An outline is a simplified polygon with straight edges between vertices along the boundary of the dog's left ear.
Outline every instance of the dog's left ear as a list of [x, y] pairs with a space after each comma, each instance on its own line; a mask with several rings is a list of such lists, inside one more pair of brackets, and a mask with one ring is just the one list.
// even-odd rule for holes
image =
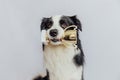
[[72, 16], [70, 16], [71, 19], [78, 28], [81, 32], [82, 30], [82, 28], [80, 20], [76, 17], [76, 15]]

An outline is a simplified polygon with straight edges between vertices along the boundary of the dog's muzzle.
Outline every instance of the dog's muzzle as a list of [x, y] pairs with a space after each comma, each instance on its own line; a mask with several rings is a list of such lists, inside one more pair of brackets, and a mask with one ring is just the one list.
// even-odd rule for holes
[[47, 42], [47, 44], [51, 42], [51, 41], [54, 42], [58, 42], [65, 43], [63, 42], [67, 43], [65, 42], [70, 43], [76, 44], [77, 42], [77, 26], [73, 25], [72, 26], [68, 26], [64, 31], [64, 34], [62, 38], [58, 39], [58, 38], [53, 38], [55, 37], [56, 37], [58, 33], [57, 29], [52, 29], [50, 32], [50, 36], [53, 37], [52, 39], [49, 39], [46, 33], [46, 30], [42, 30], [41, 36], [42, 42], [42, 43], [46, 44]]

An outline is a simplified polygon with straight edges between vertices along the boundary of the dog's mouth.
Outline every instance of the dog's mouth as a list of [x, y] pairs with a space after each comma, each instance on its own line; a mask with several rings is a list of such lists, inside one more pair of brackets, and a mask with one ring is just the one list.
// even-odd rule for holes
[[61, 39], [54, 38], [49, 40], [53, 41], [51, 42], [61, 42], [63, 40]]

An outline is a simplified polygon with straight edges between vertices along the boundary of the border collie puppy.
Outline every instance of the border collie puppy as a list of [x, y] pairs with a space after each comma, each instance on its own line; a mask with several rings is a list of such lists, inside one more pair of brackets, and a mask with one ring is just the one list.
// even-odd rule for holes
[[[50, 40], [50, 44], [45, 45], [44, 43], [43, 46], [44, 62], [44, 63], [46, 70], [46, 74], [45, 76], [41, 76], [34, 79], [35, 80], [83, 80], [83, 72], [84, 60], [84, 56], [83, 51], [81, 46], [81, 42], [79, 36], [79, 31], [83, 31], [82, 30], [81, 24], [79, 20], [76, 16], [72, 16], [56, 15], [58, 16], [54, 16], [47, 18], [43, 18], [41, 24], [41, 31], [44, 30], [46, 30], [46, 33], [48, 37], [51, 41]], [[62, 40], [61, 42], [62, 37], [64, 34], [64, 29], [72, 25], [78, 26], [77, 27], [77, 41], [76, 48], [73, 44], [65, 45], [67, 46], [62, 45]]]

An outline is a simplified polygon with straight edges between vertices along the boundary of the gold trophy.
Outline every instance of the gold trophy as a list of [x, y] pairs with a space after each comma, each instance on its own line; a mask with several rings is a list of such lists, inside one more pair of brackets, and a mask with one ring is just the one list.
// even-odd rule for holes
[[[68, 27], [64, 29], [64, 34], [61, 40], [63, 44], [70, 44], [68, 43], [76, 44], [77, 42], [77, 26], [73, 25], [72, 26], [68, 26]], [[42, 38], [42, 42], [45, 44], [48, 44], [50, 41], [49, 37], [48, 39], [45, 29], [44, 31], [43, 29], [41, 37]]]
[[77, 26], [73, 25], [72, 26], [68, 26], [64, 31], [64, 35], [63, 40], [66, 42], [76, 44], [77, 42]]

